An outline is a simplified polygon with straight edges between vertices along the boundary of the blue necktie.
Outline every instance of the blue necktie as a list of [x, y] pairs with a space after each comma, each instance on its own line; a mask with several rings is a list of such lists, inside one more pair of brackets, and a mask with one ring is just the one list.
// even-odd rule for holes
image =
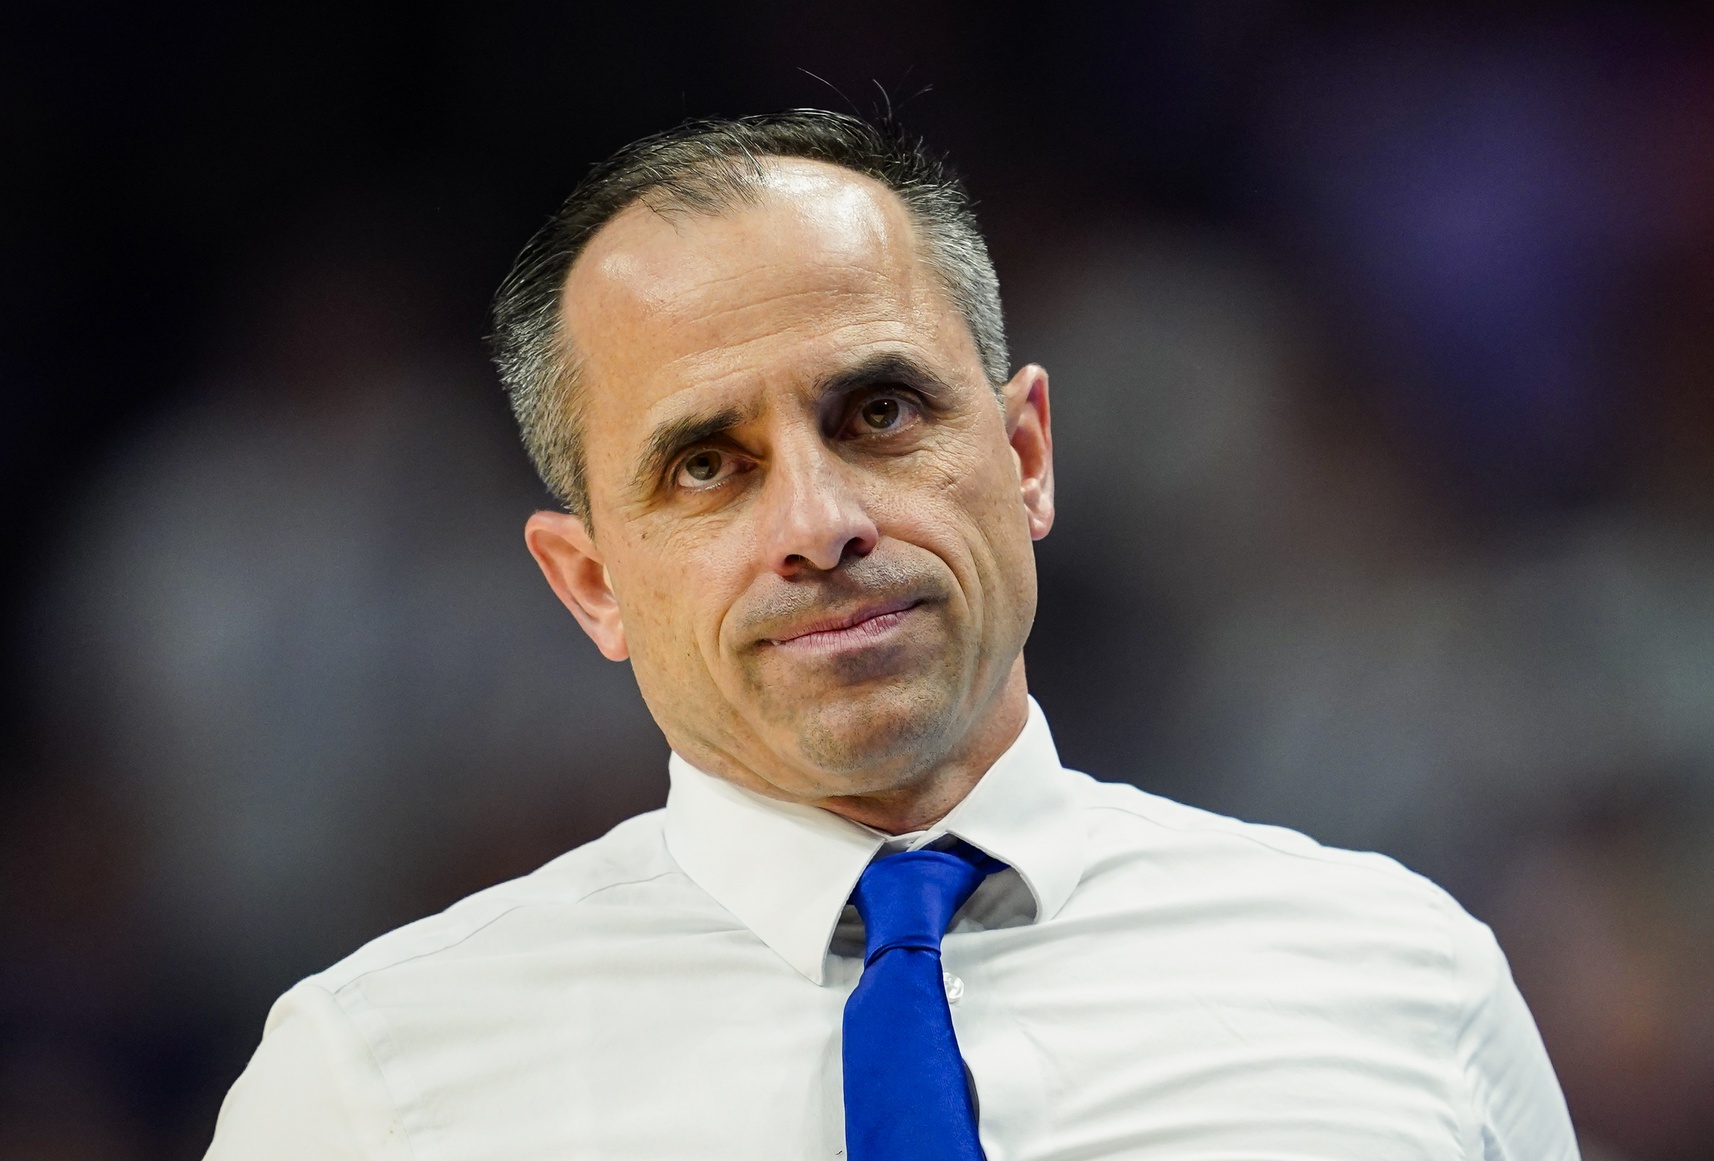
[[872, 863], [861, 877], [852, 899], [865, 924], [867, 945], [863, 975], [844, 1008], [843, 1055], [847, 1161], [984, 1161], [977, 1134], [975, 1108], [954, 1033], [943, 978], [939, 945], [948, 923], [985, 877], [1005, 866], [962, 843], [958, 853], [924, 850], [895, 854]]

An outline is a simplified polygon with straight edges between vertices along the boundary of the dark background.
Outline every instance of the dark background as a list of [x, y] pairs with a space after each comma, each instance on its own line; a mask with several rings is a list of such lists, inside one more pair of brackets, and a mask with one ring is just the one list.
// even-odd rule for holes
[[1062, 522], [1041, 548], [1042, 607], [1027, 659], [1067, 763], [1193, 803], [1397, 857], [1446, 885], [1498, 931], [1550, 1046], [1589, 1157], [1660, 1161], [1714, 1156], [1714, 27], [1675, 9], [1633, 5], [1233, 4], [744, 6], [156, 4], [72, 0], [0, 11], [0, 1160], [195, 1158], [276, 993], [381, 931], [542, 861], [664, 797], [664, 749], [622, 668], [601, 661], [533, 574], [518, 529], [539, 502], [481, 349], [487, 299], [518, 247], [595, 158], [684, 117], [802, 106], [888, 108], [951, 155], [979, 198], [1010, 314], [1014, 356], [1053, 373]]

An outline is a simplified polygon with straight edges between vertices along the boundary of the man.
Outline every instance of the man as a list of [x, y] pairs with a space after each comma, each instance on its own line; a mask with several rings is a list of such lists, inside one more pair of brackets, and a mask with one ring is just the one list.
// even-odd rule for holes
[[963, 193], [918, 146], [852, 118], [806, 111], [689, 126], [633, 145], [596, 169], [525, 251], [496, 303], [498, 359], [534, 460], [567, 511], [535, 513], [525, 536], [548, 581], [607, 658], [630, 659], [644, 697], [674, 750], [670, 802], [535, 872], [391, 934], [286, 993], [223, 1110], [211, 1158], [1085, 1158], [1558, 1159], [1576, 1156], [1566, 1112], [1534, 1028], [1489, 933], [1436, 888], [1381, 857], [1328, 850], [1295, 833], [1234, 822], [1062, 769], [1020, 656], [1036, 608], [1032, 545], [1054, 521], [1048, 378], [1038, 365], [1009, 374], [996, 282]]

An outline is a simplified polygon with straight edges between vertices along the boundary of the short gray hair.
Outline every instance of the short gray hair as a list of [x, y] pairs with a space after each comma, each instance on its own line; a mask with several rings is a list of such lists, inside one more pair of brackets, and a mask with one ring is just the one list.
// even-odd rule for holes
[[967, 323], [986, 377], [997, 391], [1010, 374], [998, 280], [965, 189], [943, 160], [893, 124], [820, 110], [800, 109], [773, 114], [693, 121], [632, 143], [593, 167], [563, 205], [527, 243], [495, 296], [491, 350], [531, 459], [549, 491], [571, 512], [587, 519], [588, 507], [578, 365], [561, 332], [559, 302], [568, 271], [594, 234], [623, 210], [640, 201], [658, 212], [716, 213], [754, 198], [764, 176], [764, 158], [803, 158], [833, 164], [879, 181], [903, 201], [923, 242], [925, 257]]

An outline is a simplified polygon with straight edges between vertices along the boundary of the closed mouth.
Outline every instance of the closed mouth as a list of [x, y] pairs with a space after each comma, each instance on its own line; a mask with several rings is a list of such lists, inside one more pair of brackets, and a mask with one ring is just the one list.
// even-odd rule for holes
[[912, 597], [884, 601], [839, 617], [827, 618], [795, 628], [788, 633], [768, 639], [770, 644], [810, 650], [836, 648], [879, 636], [902, 621], [912, 609], [923, 603], [922, 599]]

